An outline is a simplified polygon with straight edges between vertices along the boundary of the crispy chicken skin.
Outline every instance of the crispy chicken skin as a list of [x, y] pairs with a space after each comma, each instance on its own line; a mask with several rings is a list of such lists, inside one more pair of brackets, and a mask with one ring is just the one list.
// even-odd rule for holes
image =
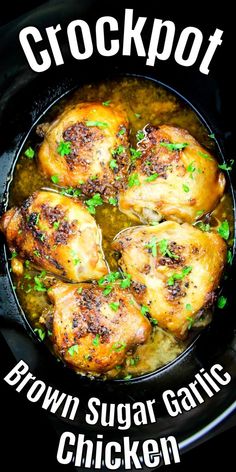
[[[100, 374], [104, 373], [123, 362], [127, 351], [146, 341], [151, 331], [149, 320], [141, 314], [140, 309], [130, 292], [115, 285], [111, 293], [105, 296], [101, 287], [89, 283], [72, 285], [59, 282], [49, 290], [48, 294], [54, 306], [52, 316], [52, 340], [55, 351], [69, 366], [80, 371]], [[109, 305], [115, 303], [116, 311]], [[47, 325], [47, 319], [43, 320]]]
[[101, 233], [94, 219], [85, 207], [83, 203], [69, 197], [63, 196], [54, 192], [40, 191], [35, 193], [24, 202], [20, 208], [12, 208], [3, 215], [0, 221], [0, 228], [4, 233], [11, 252], [15, 252], [13, 271], [17, 261], [29, 260], [38, 268], [47, 270], [54, 274], [75, 282], [99, 278], [107, 273], [107, 267], [105, 263], [101, 246]]
[[[120, 193], [119, 204], [120, 210], [128, 215], [132, 219], [146, 223], [152, 220], [166, 219], [181, 222], [193, 222], [201, 216], [213, 210], [223, 194], [225, 186], [225, 177], [219, 170], [217, 163], [213, 156], [205, 149], [184, 129], [165, 125], [158, 127], [148, 125], [144, 128], [145, 136], [138, 144], [138, 149], [143, 152], [141, 158], [137, 159], [131, 171], [131, 178], [125, 190]], [[188, 144], [181, 150], [168, 148], [168, 144]], [[132, 183], [132, 174], [135, 178]]]
[[130, 228], [119, 233], [113, 243], [113, 248], [121, 254], [119, 264], [122, 270], [132, 275], [133, 285], [133, 292], [138, 302], [148, 308], [150, 315], [158, 321], [159, 326], [168, 330], [179, 338], [184, 338], [190, 325], [202, 309], [207, 308], [214, 302], [215, 294], [224, 266], [226, 258], [226, 244], [218, 234], [203, 232], [187, 223], [181, 224], [169, 221], [154, 227], [142, 226]]
[[[48, 128], [38, 154], [39, 165], [44, 174], [50, 177], [56, 174], [59, 180], [59, 185], [77, 187], [81, 187], [86, 196], [98, 193], [102, 194], [105, 198], [114, 195], [121, 186], [126, 175], [129, 163], [128, 153], [128, 134], [127, 130], [128, 124], [126, 115], [123, 111], [112, 104], [105, 106], [100, 103], [90, 102], [80, 103], [75, 106], [67, 108]], [[66, 154], [57, 151], [63, 141], [70, 149], [65, 150]]]

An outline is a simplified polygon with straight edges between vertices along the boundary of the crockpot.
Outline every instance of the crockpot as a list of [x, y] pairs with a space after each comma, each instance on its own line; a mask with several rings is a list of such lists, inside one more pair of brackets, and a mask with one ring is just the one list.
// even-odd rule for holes
[[[211, 25], [224, 29], [223, 19], [218, 19], [215, 25], [213, 19], [202, 18], [194, 23], [194, 16], [189, 13], [184, 16], [173, 11], [167, 11], [163, 5], [156, 8], [149, 6], [137, 7], [134, 2], [119, 2], [119, 6], [113, 6], [106, 2], [99, 2], [87, 1], [49, 2], [3, 27], [1, 37], [1, 62], [4, 72], [0, 79], [1, 94], [0, 103], [1, 122], [0, 159], [0, 172], [1, 214], [7, 209], [9, 185], [16, 161], [32, 128], [52, 104], [83, 83], [125, 75], [145, 77], [167, 88], [192, 107], [208, 130], [216, 135], [216, 144], [220, 161], [229, 160], [233, 157], [230, 153], [231, 136], [227, 111], [229, 96], [223, 87], [223, 74], [227, 74], [227, 31], [221, 49], [215, 58], [209, 75], [200, 74], [197, 64], [190, 68], [181, 67], [171, 59], [160, 62], [152, 67], [145, 65], [144, 59], [133, 52], [130, 58], [119, 55], [104, 58], [95, 53], [85, 61], [77, 61], [70, 57], [63, 29], [72, 20], [82, 18], [92, 25], [101, 15], [112, 15], [121, 20], [126, 4], [135, 10], [135, 15], [155, 18], [170, 19], [176, 23], [176, 28], [196, 24], [208, 38]], [[203, 331], [177, 359], [155, 372], [129, 381], [98, 381], [77, 375], [57, 362], [44, 345], [35, 336], [18, 302], [10, 277], [7, 248], [1, 235], [0, 258], [1, 262], [0, 285], [0, 317], [2, 333], [17, 362], [24, 359], [35, 376], [54, 388], [80, 398], [80, 411], [85, 408], [89, 397], [93, 396], [108, 404], [143, 402], [156, 398], [158, 416], [156, 422], [141, 426], [132, 425], [127, 433], [132, 440], [166, 437], [172, 435], [177, 439], [181, 453], [199, 444], [223, 421], [235, 412], [236, 402], [236, 346], [234, 285], [233, 287], [234, 265], [227, 273], [227, 278], [223, 282], [223, 290], [228, 302], [225, 309], [216, 311], [213, 323]], [[208, 371], [214, 364], [219, 364], [231, 375], [231, 381], [210, 398], [206, 396], [205, 401], [188, 411], [184, 411], [174, 418], [169, 415], [161, 400], [163, 392], [169, 389], [176, 391], [192, 382], [201, 369]], [[42, 30], [59, 22], [62, 26], [64, 65], [58, 66], [52, 64], [48, 70], [42, 73], [33, 72], [28, 65], [18, 39], [19, 32], [26, 26], [35, 26]], [[87, 425], [82, 414], [79, 423], [61, 417], [56, 419], [56, 427], [61, 433], [66, 430], [81, 432], [88, 438], [96, 440], [97, 434], [103, 434], [105, 440], [120, 440], [124, 434], [116, 425], [112, 428]], [[234, 172], [228, 178], [229, 190], [234, 201]]]

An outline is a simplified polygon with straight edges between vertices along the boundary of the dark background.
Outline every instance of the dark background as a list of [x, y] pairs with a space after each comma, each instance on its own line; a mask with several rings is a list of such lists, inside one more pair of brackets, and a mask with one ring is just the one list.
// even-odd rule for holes
[[[217, 123], [226, 147], [226, 152], [229, 158], [234, 158], [234, 138], [232, 120], [234, 113], [235, 105], [234, 101], [235, 91], [234, 87], [235, 77], [232, 71], [234, 67], [232, 55], [233, 51], [233, 33], [230, 22], [233, 14], [226, 1], [220, 11], [215, 5], [206, 12], [204, 2], [190, 3], [177, 2], [174, 7], [169, 2], [166, 6], [155, 1], [156, 18], [169, 18], [183, 26], [197, 26], [203, 31], [213, 32], [216, 27], [224, 30], [223, 45], [218, 48], [211, 66], [211, 71], [208, 80], [195, 70], [186, 70], [186, 76], [184, 84], [180, 83], [180, 88], [186, 88], [189, 98], [191, 98], [191, 88], [198, 87], [200, 100], [199, 107], [203, 109], [207, 100], [209, 113], [217, 117]], [[0, 358], [1, 432], [1, 448], [0, 465], [6, 464], [5, 469], [11, 471], [21, 469], [25, 472], [46, 468], [55, 472], [63, 470], [76, 470], [73, 468], [60, 466], [56, 461], [58, 438], [53, 426], [43, 411], [31, 406], [27, 401], [2, 381], [3, 376], [10, 370], [15, 363], [8, 346], [0, 335]], [[236, 433], [236, 416], [230, 418], [213, 432], [214, 437], [210, 437], [201, 445], [183, 455], [180, 465], [168, 466], [167, 471], [185, 472], [190, 469], [207, 468], [222, 470], [227, 466], [227, 472], [236, 468], [233, 466], [235, 453], [232, 443]], [[6, 25], [25, 15], [34, 8], [55, 3], [61, 3], [52, 0], [47, 2], [27, 0], [23, 0], [14, 5], [10, 2], [4, 4], [4, 11], [1, 11], [1, 24], [6, 32]], [[136, 7], [136, 2], [121, 0], [116, 8], [129, 7]], [[98, 10], [106, 7], [107, 2], [96, 1]], [[171, 62], [166, 67], [166, 75], [171, 76]], [[174, 75], [180, 66], [174, 65], [173, 71]], [[82, 0], [76, 0], [80, 3], [87, 3]], [[145, 11], [145, 4], [141, 10]], [[64, 4], [66, 9], [66, 0]]]

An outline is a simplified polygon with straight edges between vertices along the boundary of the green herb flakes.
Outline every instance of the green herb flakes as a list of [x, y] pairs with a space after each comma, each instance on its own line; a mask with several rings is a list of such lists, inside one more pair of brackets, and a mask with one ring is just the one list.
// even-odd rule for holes
[[32, 159], [33, 159], [35, 155], [35, 151], [31, 148], [33, 147], [29, 147], [25, 150], [24, 154], [27, 158]]
[[192, 271], [192, 267], [188, 266], [185, 266], [180, 273], [175, 273], [171, 275], [167, 281], [167, 283], [169, 286], [173, 286], [176, 280], [181, 280], [186, 276]]
[[218, 299], [217, 304], [218, 308], [222, 309], [226, 306], [227, 302], [227, 298], [223, 296], [220, 296]]
[[92, 344], [96, 347], [98, 347], [100, 343], [100, 335], [98, 334], [97, 333], [94, 339], [93, 338]]
[[99, 206], [103, 204], [103, 201], [101, 195], [98, 193], [97, 193], [90, 199], [85, 201], [86, 204], [88, 208], [88, 210], [91, 214], [95, 214], [96, 212], [95, 207]]
[[172, 143], [160, 142], [160, 146], [165, 147], [169, 150], [172, 151], [176, 151], [176, 150], [178, 151], [184, 149], [187, 145], [188, 147], [188, 143]]
[[107, 101], [102, 102], [102, 105], [106, 107], [108, 107], [112, 101], [111, 100], [107, 100]]
[[95, 121], [89, 120], [85, 122], [86, 126], [90, 127], [94, 127], [107, 128], [109, 126], [108, 123], [100, 121]]
[[140, 184], [139, 178], [137, 173], [134, 173], [130, 175], [128, 179], [128, 186], [131, 187], [135, 186], [139, 186]]
[[79, 350], [79, 345], [77, 344], [72, 345], [69, 349], [68, 347], [68, 353], [71, 355], [69, 356], [73, 356], [76, 352], [77, 354]]
[[109, 203], [114, 206], [117, 206], [118, 201], [117, 198], [111, 197], [109, 199]]
[[147, 182], [151, 182], [156, 180], [159, 176], [159, 174], [157, 173], [153, 173], [153, 174], [149, 176], [149, 177], [144, 180]]
[[217, 230], [219, 234], [223, 239], [227, 240], [229, 239], [230, 231], [229, 224], [227, 220], [224, 220], [220, 225], [218, 229]]
[[119, 302], [111, 302], [109, 305], [112, 310], [116, 312], [118, 311], [120, 304]]
[[61, 140], [57, 148], [57, 153], [61, 156], [63, 157], [70, 154], [71, 150], [72, 143], [69, 141], [65, 141]]
[[184, 192], [188, 193], [190, 190], [189, 186], [185, 184], [182, 185]]
[[45, 338], [46, 334], [46, 333], [43, 329], [39, 328], [35, 328], [34, 331], [36, 333], [42, 342]]
[[59, 182], [59, 177], [57, 175], [53, 175], [52, 177], [51, 175], [51, 180], [54, 184], [58, 184]]

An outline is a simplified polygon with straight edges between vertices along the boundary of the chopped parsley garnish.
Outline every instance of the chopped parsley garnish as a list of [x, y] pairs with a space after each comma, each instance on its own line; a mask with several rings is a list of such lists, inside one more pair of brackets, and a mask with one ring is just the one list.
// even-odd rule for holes
[[147, 306], [143, 305], [141, 305], [141, 313], [144, 317], [145, 316], [149, 313], [149, 308]]
[[25, 260], [24, 264], [27, 269], [30, 267], [30, 261], [29, 260]]
[[228, 250], [227, 255], [227, 263], [231, 265], [232, 265], [233, 261], [233, 254], [231, 250]]
[[182, 185], [184, 192], [188, 193], [190, 190], [189, 186], [185, 184]]
[[111, 197], [109, 199], [109, 203], [114, 206], [116, 206], [118, 202], [117, 198]]
[[141, 119], [141, 114], [139, 113], [134, 113], [134, 116], [139, 119], [140, 117]]
[[200, 151], [198, 151], [198, 155], [199, 155], [205, 159], [213, 161], [214, 159], [210, 157], [207, 153], [204, 153]]
[[59, 182], [59, 177], [57, 175], [53, 175], [52, 177], [51, 175], [51, 180], [54, 184], [58, 184]]
[[71, 147], [72, 143], [69, 141], [65, 141], [61, 140], [58, 145], [57, 150], [58, 154], [60, 154], [63, 158], [65, 155], [69, 155], [71, 151]]
[[113, 344], [112, 349], [112, 350], [116, 352], [120, 352], [126, 348], [126, 343], [122, 342], [117, 342]]
[[130, 150], [131, 156], [131, 160], [134, 161], [142, 156], [142, 151], [136, 149], [131, 147]]
[[193, 225], [195, 226], [199, 229], [204, 232], [209, 232], [211, 231], [211, 227], [209, 223], [205, 223], [202, 221], [198, 221]]
[[118, 168], [118, 165], [116, 160], [114, 159], [112, 159], [109, 164], [109, 167], [113, 170], [116, 168]]
[[173, 143], [159, 142], [160, 146], [166, 147], [167, 149], [171, 151], [180, 150], [184, 149], [187, 145], [188, 147], [188, 143]]
[[174, 254], [169, 248], [168, 245], [169, 244], [167, 240], [166, 239], [162, 239], [162, 240], [158, 242], [159, 249], [161, 253], [164, 257], [169, 257], [173, 259], [179, 259], [179, 256]]
[[79, 264], [81, 261], [78, 257], [77, 252], [73, 250], [71, 250], [71, 254], [73, 258], [73, 263], [75, 266]]
[[97, 333], [94, 339], [93, 338], [92, 344], [97, 347], [98, 345], [99, 347], [100, 341], [100, 335], [98, 334]]
[[224, 163], [220, 165], [219, 163], [218, 166], [221, 170], [227, 171], [231, 171], [232, 169], [233, 163], [234, 165], [234, 161], [233, 159], [231, 160], [230, 161], [229, 165], [226, 163]]
[[137, 173], [134, 173], [130, 175], [128, 179], [128, 186], [131, 187], [135, 186], [139, 186], [140, 184], [139, 178]]
[[125, 151], [125, 147], [123, 145], [119, 145], [119, 146], [111, 151], [112, 156], [119, 155], [120, 155]]
[[186, 276], [192, 271], [192, 267], [188, 266], [185, 266], [180, 273], [175, 273], [171, 275], [167, 281], [167, 283], [169, 286], [173, 286], [176, 280], [181, 280]]
[[41, 255], [39, 251], [38, 250], [34, 250], [33, 253], [36, 257], [41, 257]]
[[102, 105], [108, 107], [110, 105], [111, 101], [112, 100], [108, 100], [103, 102], [102, 101]]
[[40, 292], [46, 292], [47, 290], [47, 289], [44, 284], [42, 280], [42, 279], [44, 275], [43, 276], [42, 272], [40, 276], [35, 276], [34, 279], [35, 284], [34, 286], [34, 290]]
[[137, 141], [142, 141], [140, 140], [144, 139], [145, 135], [145, 133], [141, 130], [139, 130], [136, 134]]
[[202, 216], [205, 212], [205, 210], [198, 210], [196, 213], [196, 218]]
[[194, 319], [191, 317], [187, 316], [186, 319], [188, 322], [189, 320], [188, 329], [189, 331], [192, 327], [194, 323]]
[[141, 357], [137, 356], [134, 358], [130, 358], [129, 361], [129, 365], [132, 366], [136, 366], [138, 363], [140, 359], [140, 358]]
[[227, 220], [226, 220], [222, 222], [217, 230], [219, 234], [223, 239], [228, 240], [230, 233], [229, 224]]
[[27, 158], [32, 159], [33, 159], [35, 155], [35, 151], [31, 148], [33, 147], [29, 147], [25, 150], [24, 154]]
[[38, 336], [42, 342], [45, 338], [46, 334], [46, 333], [43, 329], [39, 328], [35, 328], [34, 331], [37, 335], [38, 333]]
[[76, 344], [72, 345], [69, 349], [68, 347], [68, 352], [70, 355], [71, 356], [72, 356], [76, 353], [78, 353], [79, 348], [78, 344]]
[[104, 276], [98, 280], [98, 285], [100, 286], [106, 283], [113, 283], [120, 278], [121, 278], [121, 276], [120, 272], [116, 271], [118, 272], [111, 272], [108, 274]]
[[117, 134], [120, 136], [124, 135], [126, 131], [126, 129], [125, 128], [121, 128], [121, 129]]
[[17, 257], [17, 255], [18, 255], [16, 251], [14, 251], [16, 250], [12, 251], [10, 259], [11, 260]]
[[117, 312], [120, 305], [120, 303], [118, 302], [111, 302], [109, 305], [112, 310], [116, 312]]
[[85, 201], [86, 204], [88, 208], [88, 210], [91, 214], [95, 214], [96, 212], [95, 207], [99, 206], [103, 204], [103, 201], [101, 195], [98, 193], [97, 193], [90, 199]]
[[86, 126], [91, 127], [98, 127], [105, 128], [109, 126], [108, 123], [100, 121], [94, 121], [90, 120], [85, 122]]
[[121, 273], [117, 271], [118, 272], [112, 272], [104, 276], [100, 279], [98, 281], [98, 285], [101, 286], [105, 284], [105, 283], [109, 283], [103, 291], [103, 293], [105, 296], [109, 294], [113, 290], [113, 286], [112, 284], [119, 279], [121, 279], [120, 282], [120, 287], [124, 289], [130, 287], [131, 281], [131, 275], [126, 273], [122, 274]]
[[191, 311], [192, 311], [192, 305], [188, 303], [188, 304], [185, 305], [186, 310]]
[[77, 189], [72, 187], [67, 187], [63, 188], [60, 192], [62, 195], [76, 197], [80, 196], [82, 192], [81, 189]]
[[149, 177], [145, 179], [146, 182], [150, 182], [154, 181], [158, 178], [159, 174], [157, 173], [153, 173], [153, 174], [149, 176]]
[[24, 279], [30, 280], [33, 278], [29, 275], [31, 274], [26, 273], [24, 276]]
[[227, 302], [227, 298], [223, 296], [220, 296], [218, 299], [217, 304], [218, 308], [222, 309], [226, 306]]
[[94, 180], [98, 179], [98, 176], [96, 175], [92, 175], [90, 178], [90, 180], [94, 181]]
[[131, 283], [131, 275], [129, 274], [123, 274], [125, 275], [125, 279], [124, 277], [120, 282], [120, 286], [122, 289], [126, 289], [126, 288], [130, 287]]
[[159, 223], [158, 221], [150, 221], [150, 225], [152, 226], [156, 226], [160, 224]]
[[83, 289], [84, 288], [80, 287], [77, 289], [77, 293], [80, 294], [81, 294]]
[[193, 173], [197, 171], [198, 173], [202, 173], [202, 170], [199, 168], [197, 169], [194, 164], [194, 161], [192, 161], [187, 167], [186, 169], [188, 173], [189, 172], [191, 180], [192, 179], [194, 178]]
[[155, 320], [157, 319], [150, 317], [152, 318], [149, 318], [150, 321], [152, 325], [156, 326], [158, 324], [158, 320]]
[[113, 290], [113, 286], [111, 285], [107, 285], [105, 289], [104, 289], [102, 293], [103, 293], [104, 296], [108, 296], [112, 291]]
[[131, 376], [133, 375], [129, 374], [127, 375], [122, 379], [125, 380], [129, 380], [133, 377]]
[[157, 242], [157, 237], [152, 237], [150, 241], [151, 242], [144, 246], [147, 247], [145, 248], [151, 249], [151, 252], [154, 258], [155, 257], [157, 256], [157, 246], [156, 248]]
[[212, 133], [207, 136], [211, 139], [214, 139], [215, 141], [215, 134], [213, 133]]
[[53, 224], [53, 228], [56, 230], [58, 230], [60, 225], [60, 222], [59, 221], [55, 221]]

